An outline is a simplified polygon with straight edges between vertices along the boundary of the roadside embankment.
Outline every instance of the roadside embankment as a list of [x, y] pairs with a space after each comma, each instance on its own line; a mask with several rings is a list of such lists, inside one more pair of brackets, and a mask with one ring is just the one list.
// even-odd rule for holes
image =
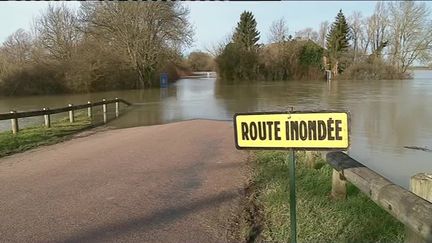
[[[352, 185], [348, 185], [347, 191], [348, 195], [347, 200], [335, 200], [330, 197], [332, 172], [332, 167], [328, 165], [319, 156], [315, 156], [314, 167], [309, 162], [305, 152], [297, 152], [297, 173], [296, 177], [297, 193], [297, 210], [298, 242], [403, 242], [404, 236], [404, 229], [403, 225], [382, 209]], [[288, 165], [286, 161], [287, 153], [281, 152], [255, 152], [252, 162], [252, 175], [248, 201], [252, 206], [247, 207], [256, 211], [251, 213], [253, 227], [249, 226], [249, 229], [241, 229], [246, 234], [245, 238], [251, 238], [255, 241], [288, 242], [290, 235]]]
[[78, 113], [73, 124], [69, 122], [68, 117], [55, 122], [53, 122], [50, 128], [40, 126], [36, 126], [22, 129], [20, 132], [14, 135], [11, 131], [0, 132], [0, 157], [24, 151], [43, 145], [53, 144], [61, 141], [67, 138], [67, 136], [71, 135], [91, 126], [91, 121], [85, 114], [80, 115]]

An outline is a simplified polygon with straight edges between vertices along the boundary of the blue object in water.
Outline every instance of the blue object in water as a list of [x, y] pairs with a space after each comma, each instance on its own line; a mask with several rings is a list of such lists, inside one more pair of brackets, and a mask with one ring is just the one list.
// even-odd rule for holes
[[162, 73], [160, 76], [160, 87], [163, 88], [167, 88], [168, 86], [168, 74], [166, 73]]

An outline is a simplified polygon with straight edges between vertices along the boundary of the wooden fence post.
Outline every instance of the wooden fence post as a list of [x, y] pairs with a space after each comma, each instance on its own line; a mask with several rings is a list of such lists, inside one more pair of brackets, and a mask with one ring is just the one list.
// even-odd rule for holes
[[[74, 121], [74, 110], [70, 110], [69, 113], [69, 117], [70, 123], [73, 123]], [[67, 106], [71, 107], [74, 105], [72, 104], [70, 104]]]
[[316, 160], [314, 152], [310, 151], [305, 151], [305, 164], [307, 168], [314, 168], [315, 164], [316, 164]]
[[[50, 128], [51, 124], [50, 123], [50, 116], [49, 114], [45, 114], [44, 117], [44, 123], [45, 127]], [[48, 108], [43, 108], [44, 111], [48, 111], [50, 109]]]
[[[413, 193], [422, 198], [432, 203], [432, 173], [419, 173], [411, 177], [410, 182], [410, 189]], [[428, 242], [420, 236], [416, 234], [411, 230], [408, 228], [406, 228], [406, 237], [405, 242], [410, 243], [423, 243]]]
[[117, 98], [115, 98], [116, 102], [115, 103], [115, 110], [116, 118], [119, 117], [119, 99]]
[[318, 153], [319, 157], [323, 159], [324, 160], [326, 160], [327, 151], [319, 151]]
[[106, 99], [101, 100], [105, 103], [102, 105], [103, 111], [103, 117], [104, 123], [107, 123], [107, 108]]
[[[88, 117], [91, 118], [92, 118], [92, 107], [90, 107], [92, 106], [88, 107], [87, 112], [88, 110]], [[86, 102], [90, 105], [91, 105], [91, 102], [90, 101]]]
[[[11, 121], [12, 132], [13, 134], [17, 134], [17, 133], [19, 130], [18, 119], [16, 118], [12, 118]], [[10, 111], [10, 113], [15, 114], [16, 112], [17, 111], [12, 111], [14, 110]]]
[[338, 170], [333, 169], [332, 178], [332, 186], [331, 195], [333, 199], [346, 199], [347, 195], [346, 188], [346, 180], [342, 173], [337, 171]]

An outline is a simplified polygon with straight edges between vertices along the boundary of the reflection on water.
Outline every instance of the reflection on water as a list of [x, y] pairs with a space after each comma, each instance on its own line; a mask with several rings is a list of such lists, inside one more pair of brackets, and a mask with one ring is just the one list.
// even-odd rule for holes
[[[24, 110], [37, 109], [44, 107], [60, 107], [70, 103], [76, 104], [99, 100], [120, 97], [136, 104], [117, 120], [112, 121], [110, 125], [118, 128], [166, 123], [176, 121], [199, 118], [230, 120], [235, 112], [258, 111], [283, 111], [293, 107], [298, 110], [316, 110], [333, 109], [350, 111], [352, 120], [350, 155], [395, 182], [405, 187], [408, 187], [409, 177], [419, 172], [432, 172], [432, 153], [402, 148], [406, 146], [416, 146], [432, 148], [432, 129], [431, 125], [432, 115], [432, 71], [416, 71], [414, 80], [392, 81], [334, 81], [330, 84], [320, 81], [263, 82], [259, 83], [222, 84], [212, 79], [183, 79], [165, 89], [152, 89], [140, 91], [121, 91], [74, 95], [24, 97], [16, 98], [2, 98], [0, 102], [0, 112], [6, 112], [12, 109]], [[9, 129], [9, 121], [0, 122], [0, 129]], [[27, 124], [37, 122], [42, 124], [42, 117], [35, 120], [26, 120]]]

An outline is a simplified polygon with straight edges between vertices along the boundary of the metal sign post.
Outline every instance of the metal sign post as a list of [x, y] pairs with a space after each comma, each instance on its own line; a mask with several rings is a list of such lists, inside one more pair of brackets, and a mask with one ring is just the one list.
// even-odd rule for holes
[[347, 149], [349, 146], [349, 115], [347, 112], [333, 111], [290, 111], [288, 112], [269, 112], [239, 113], [234, 115], [234, 122], [235, 144], [238, 149], [270, 149], [275, 150], [290, 149], [290, 153], [287, 156], [289, 167], [290, 205], [291, 243], [295, 243], [297, 239], [296, 214], [296, 188], [295, 149], [321, 150], [336, 149]]
[[296, 243], [296, 235], [297, 237], [296, 230], [296, 183], [295, 158], [295, 153], [294, 149], [291, 149], [290, 153], [288, 154], [289, 166], [289, 176], [290, 198], [290, 216], [291, 238], [291, 243]]

